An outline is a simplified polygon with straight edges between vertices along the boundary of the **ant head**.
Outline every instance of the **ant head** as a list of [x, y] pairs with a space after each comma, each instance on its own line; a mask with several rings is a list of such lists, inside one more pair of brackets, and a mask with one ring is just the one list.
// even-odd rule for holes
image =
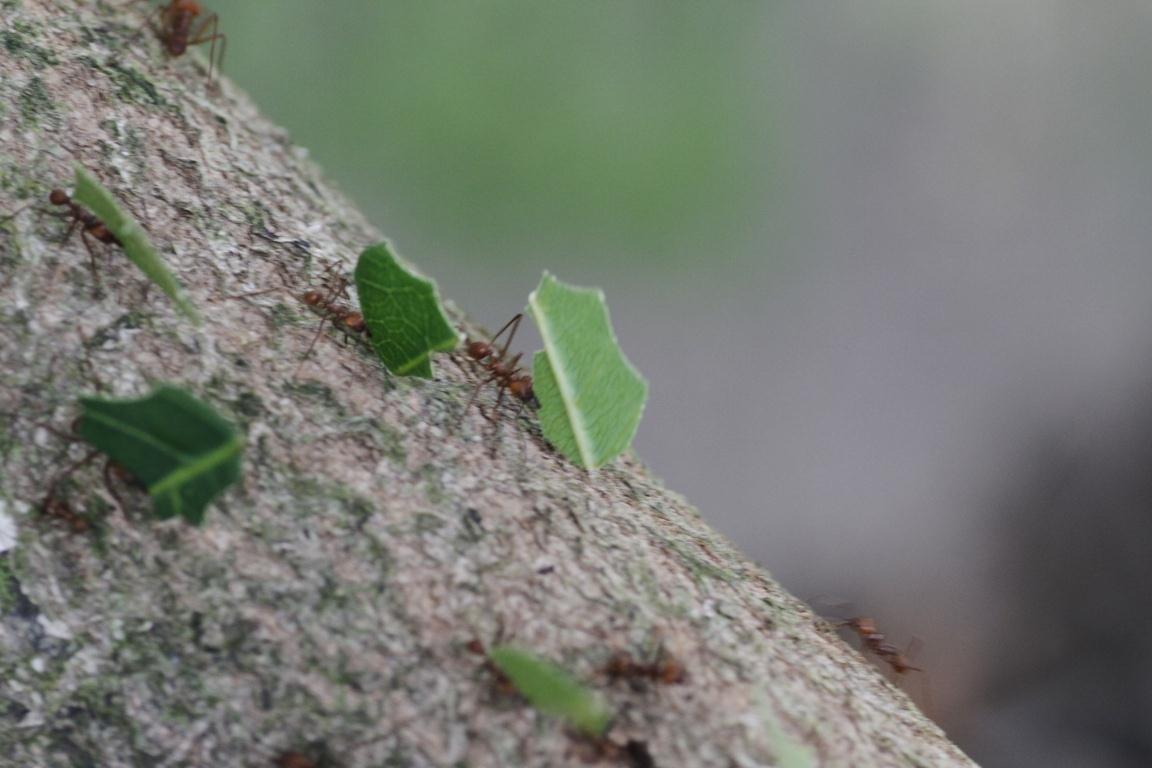
[[300, 297], [302, 301], [310, 306], [317, 307], [324, 303], [324, 296], [320, 291], [314, 290], [309, 290], [304, 293]]
[[69, 195], [60, 189], [54, 189], [50, 191], [49, 202], [53, 205], [60, 206], [69, 204], [70, 199]]
[[475, 360], [481, 360], [492, 354], [492, 348], [489, 343], [481, 340], [469, 341], [466, 348], [468, 356]]

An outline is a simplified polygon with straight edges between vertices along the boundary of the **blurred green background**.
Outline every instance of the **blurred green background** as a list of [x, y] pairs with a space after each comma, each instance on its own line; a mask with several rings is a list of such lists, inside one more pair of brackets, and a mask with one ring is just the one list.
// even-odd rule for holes
[[573, 280], [571, 262], [591, 277], [597, 267], [627, 268], [639, 275], [730, 267], [744, 245], [763, 235], [762, 198], [771, 187], [772, 100], [765, 84], [765, 5], [731, 2], [721, 14], [713, 4], [676, 2], [564, 2], [400, 3], [358, 0], [321, 3], [298, 0], [257, 0], [219, 8], [229, 39], [226, 73], [250, 90], [266, 113], [283, 124], [402, 250], [445, 283], [446, 292], [467, 308], [478, 272], [492, 267], [497, 278], [513, 270], [527, 270], [522, 285], [530, 287], [542, 265]]

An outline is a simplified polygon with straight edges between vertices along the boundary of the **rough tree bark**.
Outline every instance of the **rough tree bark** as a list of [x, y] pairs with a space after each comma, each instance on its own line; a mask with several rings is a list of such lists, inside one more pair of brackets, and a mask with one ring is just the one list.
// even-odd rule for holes
[[[293, 374], [317, 321], [288, 291], [232, 301], [226, 296], [280, 286], [285, 273], [300, 290], [317, 285], [325, 265], [348, 269], [358, 251], [381, 235], [325, 183], [305, 155], [226, 81], [214, 88], [194, 58], [167, 59], [131, 9], [77, 0], [0, 0], [0, 216], [37, 202], [0, 224], [0, 557], [0, 764], [16, 766], [267, 766], [286, 749], [326, 749], [335, 764], [351, 766], [551, 766], [571, 764], [588, 750], [562, 724], [498, 693], [468, 641], [504, 639], [555, 660], [601, 693], [618, 713], [611, 737], [642, 741], [658, 767], [807, 765], [872, 766], [972, 765], [882, 674], [628, 456], [593, 476], [551, 453], [528, 418], [503, 420], [497, 435], [478, 412], [462, 413], [473, 377], [442, 355], [435, 382], [393, 379], [361, 349], [327, 332], [299, 376]], [[186, 386], [241, 426], [247, 438], [245, 481], [212, 507], [203, 528], [147, 520], [148, 498], [114, 479], [122, 507], [101, 480], [98, 463], [77, 473], [67, 492], [71, 506], [102, 521], [92, 533], [74, 534], [38, 511], [48, 480], [83, 452], [44, 426], [67, 432], [80, 393], [139, 396], [158, 380]], [[96, 299], [80, 239], [61, 244], [62, 222], [37, 212], [51, 187], [69, 185], [73, 158], [95, 173], [140, 219], [207, 319], [196, 329], [113, 248], [98, 263], [105, 291]], [[683, 662], [690, 676], [684, 685], [634, 688], [607, 680], [598, 670], [613, 651], [645, 652], [661, 644]]]

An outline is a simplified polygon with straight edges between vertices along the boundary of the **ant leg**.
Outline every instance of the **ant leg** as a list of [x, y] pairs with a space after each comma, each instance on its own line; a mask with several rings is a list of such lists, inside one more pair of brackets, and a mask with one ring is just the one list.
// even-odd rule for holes
[[322, 317], [314, 335], [296, 370], [293, 375], [294, 380], [299, 374], [316, 344], [324, 327], [325, 322], [329, 319], [326, 317]]
[[57, 494], [60, 484], [72, 474], [86, 465], [99, 455], [99, 450], [92, 450], [85, 457], [62, 470], [53, 478], [49, 485], [47, 493], [42, 503], [41, 508], [46, 511], [50, 509], [52, 502], [56, 500]]
[[497, 419], [499, 416], [500, 408], [506, 392], [506, 387], [500, 386], [498, 395], [493, 411]]
[[[156, 22], [156, 18], [162, 14], [164, 10], [164, 6], [159, 6], [149, 12], [145, 17], [144, 23], [137, 27], [133, 40], [139, 38], [146, 26], [159, 38], [163, 41], [166, 35], [162, 27]], [[128, 0], [124, 7], [140, 4], [149, 0]]]
[[483, 386], [495, 380], [495, 376], [489, 376], [488, 378], [478, 382], [474, 388], [472, 393], [461, 415], [461, 420], [462, 422], [469, 409], [473, 405]]
[[239, 294], [227, 295], [221, 298], [225, 300], [234, 300], [251, 297], [282, 291], [282, 288], [271, 288], [267, 289], [259, 290]]
[[29, 202], [6, 215], [0, 216], [0, 222], [5, 222], [14, 218], [19, 214], [33, 205], [33, 203]]
[[[321, 321], [296, 371], [293, 375], [294, 379], [299, 373], [315, 346], [323, 329], [325, 323], [329, 318], [328, 314], [324, 314], [321, 318]], [[328, 295], [317, 306], [323, 310], [329, 310], [339, 290], [343, 290], [344, 286], [342, 285], [334, 290], [330, 290]]]
[[523, 313], [518, 313], [503, 326], [492, 338], [490, 342], [493, 346], [498, 338], [509, 330], [509, 335], [496, 358], [501, 361], [506, 354], [517, 331], [520, 323], [523, 317]]
[[89, 255], [90, 269], [94, 281], [92, 294], [94, 299], [99, 297], [102, 287], [96, 262], [96, 257], [90, 242], [87, 230], [81, 229], [81, 239]]
[[85, 335], [82, 330], [78, 328], [77, 332], [80, 338], [83, 352], [83, 364], [87, 369], [90, 377], [100, 392], [107, 392], [108, 390], [100, 378], [92, 362], [90, 351], [89, 340]]
[[114, 499], [118, 508], [121, 513], [126, 509], [122, 498], [115, 489], [113, 479], [112, 471], [113, 463], [111, 459], [107, 459], [104, 464], [103, 471], [103, 478], [105, 487]]
[[911, 660], [915, 658], [923, 648], [923, 641], [918, 636], [913, 636], [910, 640], [903, 654], [907, 659]]
[[[221, 67], [226, 46], [226, 36], [218, 31], [218, 14], [212, 13], [203, 20], [191, 33], [188, 45], [196, 45], [210, 42], [210, 52], [209, 57], [210, 63], [208, 77], [212, 79], [214, 64], [217, 70]], [[221, 52], [218, 60], [215, 53], [217, 39], [221, 40]], [[207, 34], [209, 25], [212, 33]]]
[[[77, 216], [72, 216], [72, 220], [65, 234], [60, 241], [60, 245], [66, 244], [70, 239], [77, 226], [80, 224], [80, 220]], [[63, 214], [66, 216], [69, 214]]]

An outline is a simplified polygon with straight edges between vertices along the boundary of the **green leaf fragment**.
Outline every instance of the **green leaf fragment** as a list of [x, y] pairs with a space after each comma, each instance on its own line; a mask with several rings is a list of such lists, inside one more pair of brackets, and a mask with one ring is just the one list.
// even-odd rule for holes
[[142, 228], [129, 213], [119, 206], [110, 192], [82, 167], [76, 165], [74, 200], [87, 208], [102, 221], [107, 228], [121, 242], [124, 253], [154, 283], [166, 294], [189, 319], [199, 325], [200, 316], [178, 282], [162, 261]]
[[398, 262], [386, 242], [367, 247], [361, 254], [354, 272], [361, 308], [374, 349], [388, 370], [397, 375], [411, 375], [432, 378], [431, 353], [438, 351], [450, 351], [459, 344], [460, 335], [448, 320], [440, 302], [435, 283], [415, 275]]
[[539, 418], [544, 436], [565, 456], [587, 468], [598, 468], [614, 458], [628, 447], [634, 437], [647, 396], [647, 383], [620, 350], [611, 325], [603, 291], [567, 285], [545, 273], [538, 287], [529, 297], [529, 307], [544, 343], [544, 349], [535, 354], [533, 365], [533, 389], [540, 403]]
[[532, 705], [543, 712], [564, 718], [572, 725], [588, 735], [599, 737], [605, 732], [611, 719], [611, 713], [591, 691], [578, 683], [561, 668], [529, 652], [508, 646], [495, 646], [489, 652], [490, 659]]
[[198, 525], [203, 521], [206, 506], [229, 485], [240, 479], [243, 441], [233, 426], [208, 406], [181, 389], [162, 384], [146, 397], [136, 400], [108, 400], [83, 397], [79, 435], [121, 465], [145, 485], [153, 499], [155, 516], [163, 520], [181, 515], [189, 524]]

